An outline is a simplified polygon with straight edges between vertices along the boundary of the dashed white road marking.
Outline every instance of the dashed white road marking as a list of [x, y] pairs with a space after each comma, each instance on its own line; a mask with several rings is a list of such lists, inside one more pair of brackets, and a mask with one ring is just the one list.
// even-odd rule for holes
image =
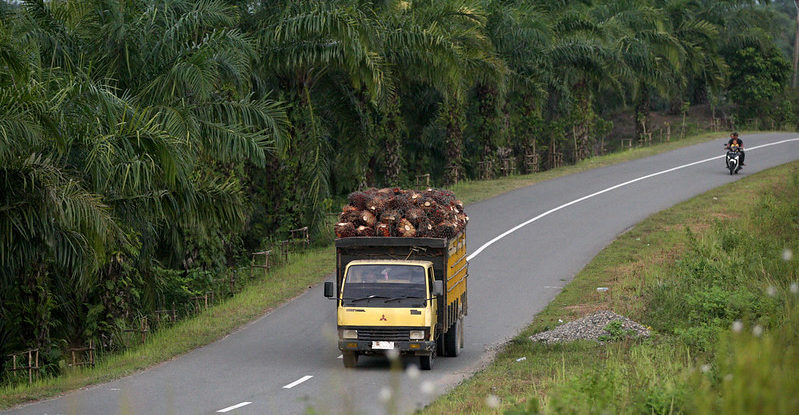
[[241, 402], [241, 403], [216, 411], [218, 413], [225, 413], [244, 406], [251, 404], [253, 402]]
[[314, 376], [307, 375], [303, 377], [294, 382], [291, 383], [284, 386], [283, 385], [283, 389], [290, 389], [312, 378]]
[[340, 355], [336, 358], [339, 359], [343, 359], [343, 353], [342, 355]]
[[[696, 165], [723, 158], [726, 155], [720, 155], [671, 168], [669, 169], [647, 175], [621, 183], [571, 201], [549, 210], [510, 229], [506, 231], [482, 245], [474, 252], [467, 256], [467, 260], [471, 260], [491, 245], [525, 226], [553, 213], [575, 204], [622, 187], [647, 179]], [[799, 137], [747, 148], [747, 152], [757, 149], [786, 143], [795, 141], [799, 141]]]

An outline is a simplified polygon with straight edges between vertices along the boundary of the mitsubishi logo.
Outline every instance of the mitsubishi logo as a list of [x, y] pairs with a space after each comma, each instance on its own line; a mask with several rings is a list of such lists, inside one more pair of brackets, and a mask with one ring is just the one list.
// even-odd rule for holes
[[381, 318], [380, 317], [379, 321], [387, 321], [386, 316], [385, 318], [385, 314], [383, 314]]

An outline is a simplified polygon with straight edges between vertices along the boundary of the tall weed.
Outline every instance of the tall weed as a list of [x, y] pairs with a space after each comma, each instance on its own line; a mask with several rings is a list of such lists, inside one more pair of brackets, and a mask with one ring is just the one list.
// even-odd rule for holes
[[784, 324], [764, 332], [761, 326], [748, 326], [738, 322], [732, 330], [727, 330], [720, 340], [712, 370], [698, 371], [692, 381], [692, 389], [696, 391], [689, 404], [690, 412], [698, 414], [725, 414], [729, 415], [760, 414], [799, 414], [799, 383], [796, 372], [799, 366], [799, 310], [794, 303], [783, 313], [788, 316]]
[[560, 385], [551, 393], [546, 413], [563, 415], [574, 414], [616, 414], [621, 413], [668, 414], [680, 409], [684, 406], [690, 391], [683, 367], [690, 363], [690, 354], [686, 348], [672, 342], [662, 343], [645, 342], [629, 347], [622, 343], [617, 344], [609, 349], [607, 358], [599, 360], [592, 369], [576, 375]]

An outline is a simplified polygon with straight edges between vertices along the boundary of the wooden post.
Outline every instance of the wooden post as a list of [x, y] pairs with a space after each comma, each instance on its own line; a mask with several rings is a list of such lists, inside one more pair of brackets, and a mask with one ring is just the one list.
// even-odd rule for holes
[[666, 141], [669, 142], [670, 140], [671, 135], [670, 124], [671, 123], [667, 122], [665, 123], [667, 131], [666, 134]]
[[576, 126], [573, 125], [572, 128], [573, 137], [574, 151], [574, 163], [578, 162], [580, 160], [577, 139]]
[[[147, 333], [149, 330], [147, 318], [146, 316], [143, 316], [140, 323], [140, 330], [142, 343], [143, 345], [146, 341]], [[90, 350], [92, 346], [90, 340]], [[91, 353], [90, 351], [90, 355], [91, 357]]]

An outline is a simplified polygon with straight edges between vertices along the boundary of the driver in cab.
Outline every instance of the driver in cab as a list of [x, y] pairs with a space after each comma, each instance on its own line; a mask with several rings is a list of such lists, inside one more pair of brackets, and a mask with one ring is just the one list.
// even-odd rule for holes
[[743, 141], [739, 137], [738, 132], [734, 132], [730, 134], [730, 138], [725, 148], [729, 150], [734, 146], [738, 146], [740, 153], [740, 166], [745, 166], [744, 159], [745, 161], [745, 154], [744, 150]]

